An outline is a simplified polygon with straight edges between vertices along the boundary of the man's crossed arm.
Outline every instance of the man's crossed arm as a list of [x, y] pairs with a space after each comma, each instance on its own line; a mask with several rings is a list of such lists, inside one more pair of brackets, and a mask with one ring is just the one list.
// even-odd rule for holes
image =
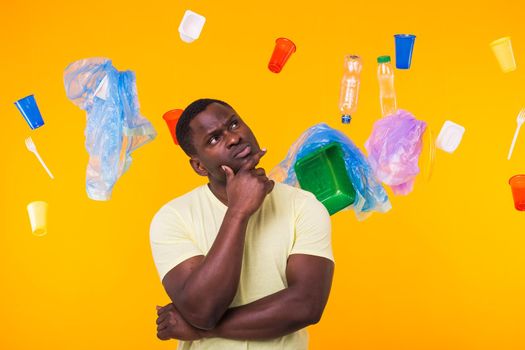
[[[183, 308], [178, 307], [176, 294], [171, 298], [174, 302], [158, 310], [157, 326], [157, 334], [160, 339], [165, 340], [172, 338], [182, 340], [193, 340], [211, 337], [215, 337], [250, 340], [275, 338], [286, 335], [319, 321], [328, 298], [333, 277], [334, 265], [332, 261], [325, 258], [302, 254], [294, 254], [289, 257], [286, 272], [288, 287], [280, 291], [248, 304], [227, 310], [213, 328], [203, 329], [188, 321]], [[191, 270], [193, 265], [204, 257], [200, 256], [189, 259], [170, 271], [163, 282], [168, 288], [172, 279], [181, 274], [181, 270]], [[215, 290], [207, 290], [210, 295], [214, 294]]]

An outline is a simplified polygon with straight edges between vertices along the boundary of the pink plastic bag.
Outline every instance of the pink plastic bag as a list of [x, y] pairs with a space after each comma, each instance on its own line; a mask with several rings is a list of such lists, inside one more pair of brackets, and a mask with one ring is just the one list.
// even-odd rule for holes
[[368, 160], [372, 168], [377, 179], [390, 186], [396, 195], [404, 195], [408, 194], [412, 191], [415, 178], [419, 172], [418, 162], [422, 147], [422, 136], [426, 129], [426, 122], [417, 120], [410, 112], [399, 110], [397, 112], [381, 119], [375, 123], [371, 134], [365, 144], [368, 154]]

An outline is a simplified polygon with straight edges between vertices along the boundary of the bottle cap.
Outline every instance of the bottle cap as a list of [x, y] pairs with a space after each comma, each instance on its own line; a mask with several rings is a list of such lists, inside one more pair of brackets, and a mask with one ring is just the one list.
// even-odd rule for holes
[[344, 124], [349, 124], [351, 120], [352, 119], [350, 115], [343, 115], [342, 118], [341, 122]]
[[387, 63], [391, 61], [391, 60], [390, 56], [380, 56], [377, 58], [377, 62], [380, 63]]

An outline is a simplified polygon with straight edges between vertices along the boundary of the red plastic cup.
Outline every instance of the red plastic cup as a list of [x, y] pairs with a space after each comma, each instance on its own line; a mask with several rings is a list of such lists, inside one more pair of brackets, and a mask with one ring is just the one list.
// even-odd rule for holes
[[276, 42], [272, 56], [268, 65], [269, 70], [275, 73], [279, 73], [282, 69], [293, 52], [294, 53], [296, 51], [296, 47], [294, 43], [290, 40], [285, 38], [277, 38]]
[[166, 122], [170, 132], [173, 140], [176, 145], [178, 145], [178, 142], [176, 136], [176, 125], [183, 111], [182, 109], [175, 109], [167, 112], [163, 115], [163, 118]]
[[509, 183], [511, 187], [514, 201], [515, 208], [520, 211], [525, 211], [525, 177], [524, 173], [519, 175], [516, 175], [510, 178]]

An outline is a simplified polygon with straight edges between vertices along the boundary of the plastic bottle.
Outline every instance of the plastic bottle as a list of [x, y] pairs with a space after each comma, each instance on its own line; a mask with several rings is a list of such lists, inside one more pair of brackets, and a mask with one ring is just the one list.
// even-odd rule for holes
[[356, 55], [349, 55], [345, 57], [344, 69], [345, 69], [341, 83], [340, 97], [339, 102], [339, 108], [342, 114], [342, 122], [346, 124], [350, 123], [351, 117], [357, 110], [358, 95], [360, 82], [360, 75], [362, 68], [361, 58]]
[[378, 78], [380, 95], [380, 101], [382, 116], [384, 117], [388, 115], [393, 114], [397, 110], [397, 106], [396, 95], [394, 85], [394, 72], [393, 68], [391, 64], [391, 60], [390, 56], [380, 56], [377, 58], [378, 66], [378, 70], [377, 74]]

